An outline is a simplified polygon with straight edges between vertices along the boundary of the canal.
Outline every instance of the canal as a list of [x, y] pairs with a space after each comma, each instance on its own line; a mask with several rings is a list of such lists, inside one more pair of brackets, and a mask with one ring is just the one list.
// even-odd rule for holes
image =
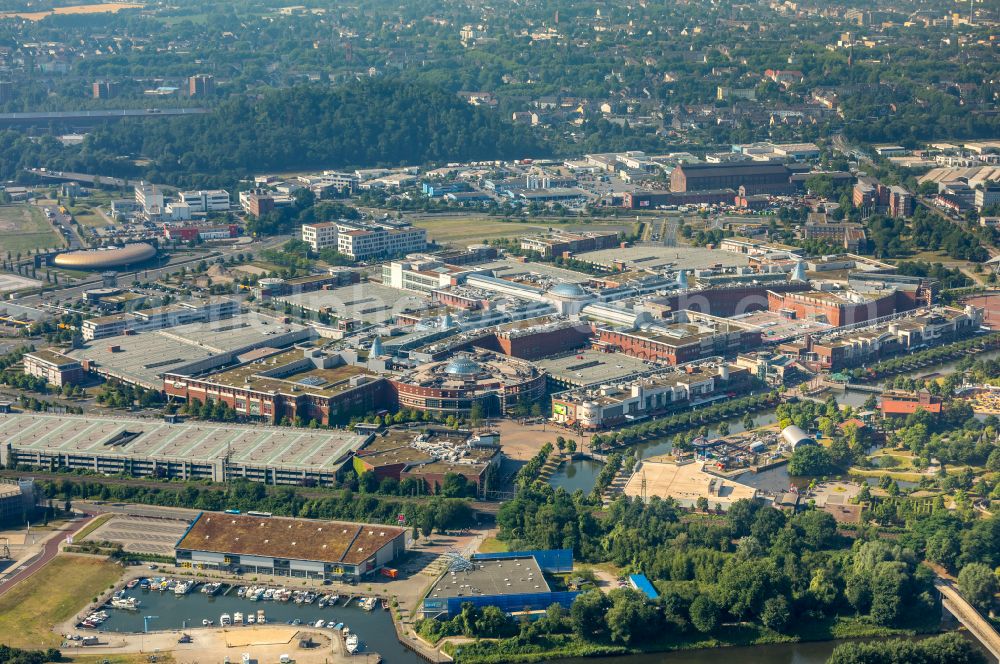
[[138, 586], [125, 592], [125, 597], [136, 597], [141, 603], [138, 610], [106, 609], [110, 617], [97, 628], [97, 631], [143, 633], [145, 616], [155, 616], [148, 621], [150, 631], [190, 629], [202, 629], [204, 620], [212, 620], [217, 628], [222, 614], [234, 615], [237, 611], [247, 616], [263, 609], [268, 625], [287, 624], [298, 619], [303, 626], [321, 619], [334, 624], [342, 622], [357, 634], [362, 644], [361, 652], [378, 652], [390, 664], [420, 664], [424, 662], [397, 640], [390, 613], [379, 607], [370, 612], [365, 611], [353, 601], [345, 608], [343, 597], [337, 606], [320, 608], [316, 603], [308, 605], [291, 602], [252, 601], [236, 596], [235, 588], [227, 595], [210, 596], [200, 592], [200, 585], [186, 595], [178, 596], [172, 591], [157, 591], [141, 590]]
[[[826, 641], [801, 643], [764, 645], [749, 647], [741, 647], [670, 652], [631, 656], [598, 658], [576, 658], [556, 660], [551, 664], [589, 664], [595, 662], [601, 662], [607, 664], [717, 664], [721, 659], [742, 664], [825, 664], [835, 648], [845, 641]], [[976, 640], [965, 632], [960, 634], [988, 658], [988, 654]], [[913, 640], [920, 640], [929, 637], [919, 636]]]
[[[602, 468], [602, 464], [592, 460], [577, 460], [563, 464], [550, 478], [549, 483], [556, 488], [563, 488], [571, 493], [579, 489], [587, 493], [591, 491]], [[784, 466], [756, 474], [748, 472], [739, 477], [739, 481], [771, 493], [788, 489], [792, 483]], [[672, 446], [673, 435], [636, 445], [628, 449], [637, 449], [640, 460], [668, 453]], [[897, 375], [915, 378], [933, 375], [942, 376], [956, 372], [960, 360], [952, 360], [941, 364], [928, 366], [915, 371], [903, 373]], [[840, 404], [859, 409], [872, 394], [868, 392], [848, 390], [832, 393]], [[755, 427], [765, 426], [777, 422], [774, 410], [765, 410], [753, 415]], [[732, 434], [745, 431], [741, 416], [726, 421]], [[976, 359], [1000, 359], [1000, 350], [992, 350], [976, 354]], [[719, 423], [708, 426], [711, 432], [717, 431]], [[877, 483], [877, 478], [872, 478], [872, 482]], [[897, 378], [893, 376], [886, 381]]]
[[716, 664], [721, 659], [742, 664], [825, 664], [838, 642], [823, 642], [765, 645], [750, 647], [684, 651], [596, 659], [580, 658], [558, 660], [552, 664], [587, 664], [598, 661], [610, 664]]
[[[562, 488], [571, 493], [581, 488], [586, 494], [592, 490], [604, 464], [588, 459], [578, 459], [564, 464], [550, 476], [549, 483], [556, 488]], [[640, 459], [644, 459], [669, 453], [672, 448], [672, 435], [627, 447], [626, 449], [636, 450]], [[777, 421], [774, 409], [753, 413], [754, 427], [766, 426]], [[726, 420], [731, 434], [741, 433], [746, 430], [743, 424], [743, 416]], [[709, 426], [709, 431], [716, 432], [721, 422]]]

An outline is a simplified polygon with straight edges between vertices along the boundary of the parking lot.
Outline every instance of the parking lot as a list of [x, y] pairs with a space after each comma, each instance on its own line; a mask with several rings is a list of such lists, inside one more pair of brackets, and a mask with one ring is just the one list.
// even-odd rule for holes
[[173, 556], [175, 543], [180, 540], [189, 525], [187, 521], [162, 518], [153, 518], [121, 515], [112, 518], [87, 536], [86, 541], [96, 542], [103, 541], [121, 544], [124, 551], [169, 556]]

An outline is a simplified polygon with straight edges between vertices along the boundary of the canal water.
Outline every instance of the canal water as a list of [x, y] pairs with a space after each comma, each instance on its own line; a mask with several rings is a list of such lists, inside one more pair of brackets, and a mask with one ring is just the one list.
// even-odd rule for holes
[[559, 660], [552, 664], [590, 664], [594, 662], [601, 662], [609, 664], [715, 664], [721, 660], [746, 664], [825, 664], [838, 642], [823, 642], [767, 645], [719, 649], [683, 651], [619, 657], [597, 658], [578, 658]]
[[336, 607], [319, 608], [316, 602], [310, 605], [270, 601], [252, 601], [236, 596], [235, 589], [228, 595], [209, 596], [199, 591], [200, 585], [184, 596], [177, 596], [171, 591], [154, 591], [142, 590], [138, 587], [126, 591], [126, 597], [136, 597], [142, 602], [138, 610], [106, 609], [110, 617], [96, 629], [105, 632], [121, 632], [142, 633], [144, 628], [144, 616], [156, 616], [149, 620], [149, 631], [201, 629], [203, 619], [210, 619], [218, 628], [221, 614], [225, 613], [231, 616], [236, 612], [256, 615], [258, 610], [264, 610], [268, 625], [286, 624], [297, 619], [303, 626], [321, 619], [334, 624], [342, 622], [357, 634], [362, 644], [361, 652], [378, 652], [388, 664], [422, 664], [422, 660], [398, 641], [390, 614], [379, 607], [368, 613], [353, 602], [344, 608], [342, 598]]
[[[571, 493], [580, 488], [586, 494], [592, 490], [604, 464], [588, 459], [580, 459], [563, 464], [549, 479], [549, 483], [556, 488], [562, 488]], [[625, 449], [636, 450], [640, 458], [644, 459], [669, 453], [672, 448], [673, 434], [665, 437], [638, 444]], [[774, 410], [765, 410], [753, 415], [754, 427], [766, 426], [777, 421]], [[746, 430], [743, 424], [743, 417], [739, 416], [726, 421], [732, 434], [740, 433]], [[720, 422], [709, 426], [710, 431], [717, 432]]]
[[[562, 465], [550, 478], [549, 483], [556, 488], [562, 487], [571, 493], [581, 488], [586, 494], [591, 491], [602, 468], [602, 464], [591, 460], [577, 460]], [[746, 473], [739, 477], [739, 481], [772, 493], [788, 489], [793, 483], [783, 466], [760, 473]], [[631, 447], [639, 452], [639, 457], [643, 459], [668, 453], [672, 446], [672, 435]], [[916, 378], [933, 375], [944, 376], [957, 371], [958, 359], [898, 375]], [[872, 394], [868, 392], [848, 390], [833, 393], [839, 404], [860, 408]], [[756, 428], [777, 422], [774, 410], [760, 411], [753, 416]], [[727, 421], [731, 434], [739, 433], [745, 430], [740, 416]], [[1000, 359], [1000, 350], [992, 350], [975, 355], [976, 359]], [[709, 426], [710, 431], [716, 432], [719, 423]], [[886, 379], [894, 380], [895, 376]]]
[[[765, 645], [746, 647], [694, 650], [629, 656], [598, 658], [576, 658], [556, 660], [550, 664], [590, 664], [597, 661], [606, 664], [717, 664], [721, 659], [742, 664], [825, 664], [836, 647], [845, 641], [833, 641]], [[977, 640], [964, 630], [958, 633], [989, 661], [991, 655]], [[917, 641], [929, 638], [934, 635], [921, 635], [913, 637], [900, 637]]]

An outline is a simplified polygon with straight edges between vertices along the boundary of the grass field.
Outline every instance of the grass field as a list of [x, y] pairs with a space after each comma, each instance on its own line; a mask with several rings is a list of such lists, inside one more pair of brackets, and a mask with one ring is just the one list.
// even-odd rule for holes
[[79, 531], [74, 536], [74, 541], [80, 542], [85, 540], [89, 535], [108, 521], [115, 515], [111, 514], [103, 514], [92, 520], [91, 523]]
[[39, 21], [52, 14], [66, 15], [81, 14], [108, 13], [116, 13], [124, 9], [135, 8], [139, 8], [144, 5], [129, 3], [119, 3], [100, 3], [63, 7], [57, 7], [49, 11], [27, 12], [16, 12], [0, 14], [0, 18], [8, 18], [15, 17], [31, 21]]
[[83, 226], [96, 229], [103, 228], [109, 224], [102, 216], [88, 205], [78, 205], [69, 209], [77, 223]]
[[32, 205], [18, 204], [0, 206], [0, 253], [26, 254], [28, 250], [55, 248], [66, 246], [63, 238], [53, 229], [40, 208]]
[[439, 216], [418, 217], [413, 219], [413, 224], [428, 230], [428, 239], [433, 239], [440, 243], [452, 243], [466, 246], [479, 243], [488, 238], [513, 237], [534, 233], [544, 232], [547, 226], [542, 223], [504, 222], [500, 218], [483, 215], [445, 215]]
[[29, 579], [20, 583], [5, 595], [0, 603], [0, 634], [7, 645], [31, 649], [57, 647], [61, 641], [60, 637], [52, 631], [56, 625], [71, 618], [93, 598], [113, 584], [121, 576], [122, 570], [116, 565], [100, 559], [62, 555], [58, 556]]
[[507, 552], [509, 549], [507, 543], [499, 540], [493, 537], [487, 537], [482, 543], [479, 548], [479, 553], [494, 553]]
[[[116, 654], [86, 655], [80, 655], [76, 654], [71, 651], [63, 651], [63, 661], [68, 661], [77, 664], [103, 664], [106, 662], [109, 664], [149, 664], [149, 654], [136, 653], [115, 655]], [[169, 664], [175, 661], [172, 653], [166, 652], [161, 652], [156, 655], [158, 664]]]

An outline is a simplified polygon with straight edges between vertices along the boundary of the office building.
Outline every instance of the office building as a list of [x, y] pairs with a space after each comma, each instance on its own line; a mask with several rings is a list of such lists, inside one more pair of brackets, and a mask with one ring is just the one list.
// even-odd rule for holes
[[756, 92], [755, 88], [737, 88], [725, 86], [717, 86], [716, 99], [720, 101], [725, 101], [734, 99], [751, 100], [756, 100]]
[[197, 191], [179, 192], [178, 196], [181, 202], [185, 203], [193, 214], [204, 214], [216, 212], [225, 212], [230, 210], [231, 205], [229, 192], [224, 190], [212, 190], [208, 191]]
[[95, 99], [108, 99], [117, 96], [119, 89], [119, 87], [117, 83], [110, 81], [103, 80], [101, 81], [95, 81], [92, 85], [92, 97]]
[[315, 251], [331, 248], [357, 261], [423, 251], [427, 247], [426, 230], [412, 226], [406, 223], [367, 222], [341, 220], [307, 225], [302, 226], [302, 239]]
[[158, 187], [143, 182], [134, 187], [134, 194], [136, 203], [146, 218], [150, 220], [158, 220], [164, 214], [164, 197], [162, 192]]
[[975, 206], [980, 212], [985, 208], [989, 208], [1000, 205], [1000, 183], [996, 182], [985, 182], [975, 192]]
[[338, 226], [337, 222], [330, 221], [311, 224], [304, 224], [301, 228], [301, 238], [303, 242], [308, 243], [313, 252], [318, 252], [325, 249], [332, 248], [336, 249], [338, 240]]
[[709, 363], [689, 365], [682, 369], [660, 372], [638, 378], [557, 393], [552, 396], [551, 420], [561, 425], [588, 431], [595, 431], [622, 425], [637, 423], [645, 420], [742, 391], [749, 385], [751, 376], [748, 370], [726, 363]]
[[425, 229], [411, 226], [407, 224], [392, 225], [384, 224], [352, 224], [342, 224], [342, 229], [338, 236], [337, 252], [356, 260], [365, 260], [423, 251], [427, 246], [427, 233]]
[[345, 363], [343, 357], [325, 354], [314, 348], [294, 348], [273, 354], [215, 373], [175, 370], [164, 373], [162, 388], [169, 397], [202, 403], [218, 400], [233, 409], [241, 417], [271, 424], [298, 421], [305, 423], [315, 420], [320, 426], [344, 424], [353, 416], [361, 416], [379, 409], [389, 404], [390, 392], [384, 379], [362, 367]]
[[898, 186], [893, 186], [889, 188], [889, 215], [893, 217], [902, 218], [907, 218], [913, 215], [914, 209], [914, 197], [909, 191], [902, 187]]
[[544, 258], [549, 259], [565, 255], [611, 248], [615, 247], [618, 243], [618, 232], [597, 232], [577, 233], [555, 232], [544, 236], [520, 238], [520, 248], [524, 251], [536, 251]]
[[239, 199], [241, 208], [245, 213], [255, 217], [259, 217], [274, 210], [276, 206], [275, 198], [269, 191], [261, 189], [240, 192]]
[[33, 376], [42, 378], [51, 385], [58, 387], [68, 384], [77, 384], [83, 380], [84, 372], [80, 362], [52, 349], [42, 349], [25, 354], [23, 358], [24, 373]]
[[353, 466], [358, 476], [368, 471], [381, 481], [387, 478], [403, 481], [410, 479], [417, 481], [417, 491], [424, 495], [439, 494], [449, 475], [458, 475], [464, 478], [476, 497], [485, 498], [487, 491], [498, 489], [500, 467], [504, 458], [497, 443], [489, 441], [499, 436], [478, 436], [466, 431], [454, 431], [441, 426], [427, 426], [417, 430], [406, 428], [388, 430], [379, 434], [354, 453]]
[[859, 223], [842, 221], [838, 222], [825, 221], [823, 222], [807, 222], [803, 228], [803, 238], [808, 239], [820, 239], [841, 246], [848, 252], [859, 252], [866, 244], [866, 234], [863, 226]]
[[194, 97], [202, 97], [214, 95], [216, 90], [215, 79], [210, 75], [201, 74], [189, 77], [188, 84], [188, 88], [189, 96]]

